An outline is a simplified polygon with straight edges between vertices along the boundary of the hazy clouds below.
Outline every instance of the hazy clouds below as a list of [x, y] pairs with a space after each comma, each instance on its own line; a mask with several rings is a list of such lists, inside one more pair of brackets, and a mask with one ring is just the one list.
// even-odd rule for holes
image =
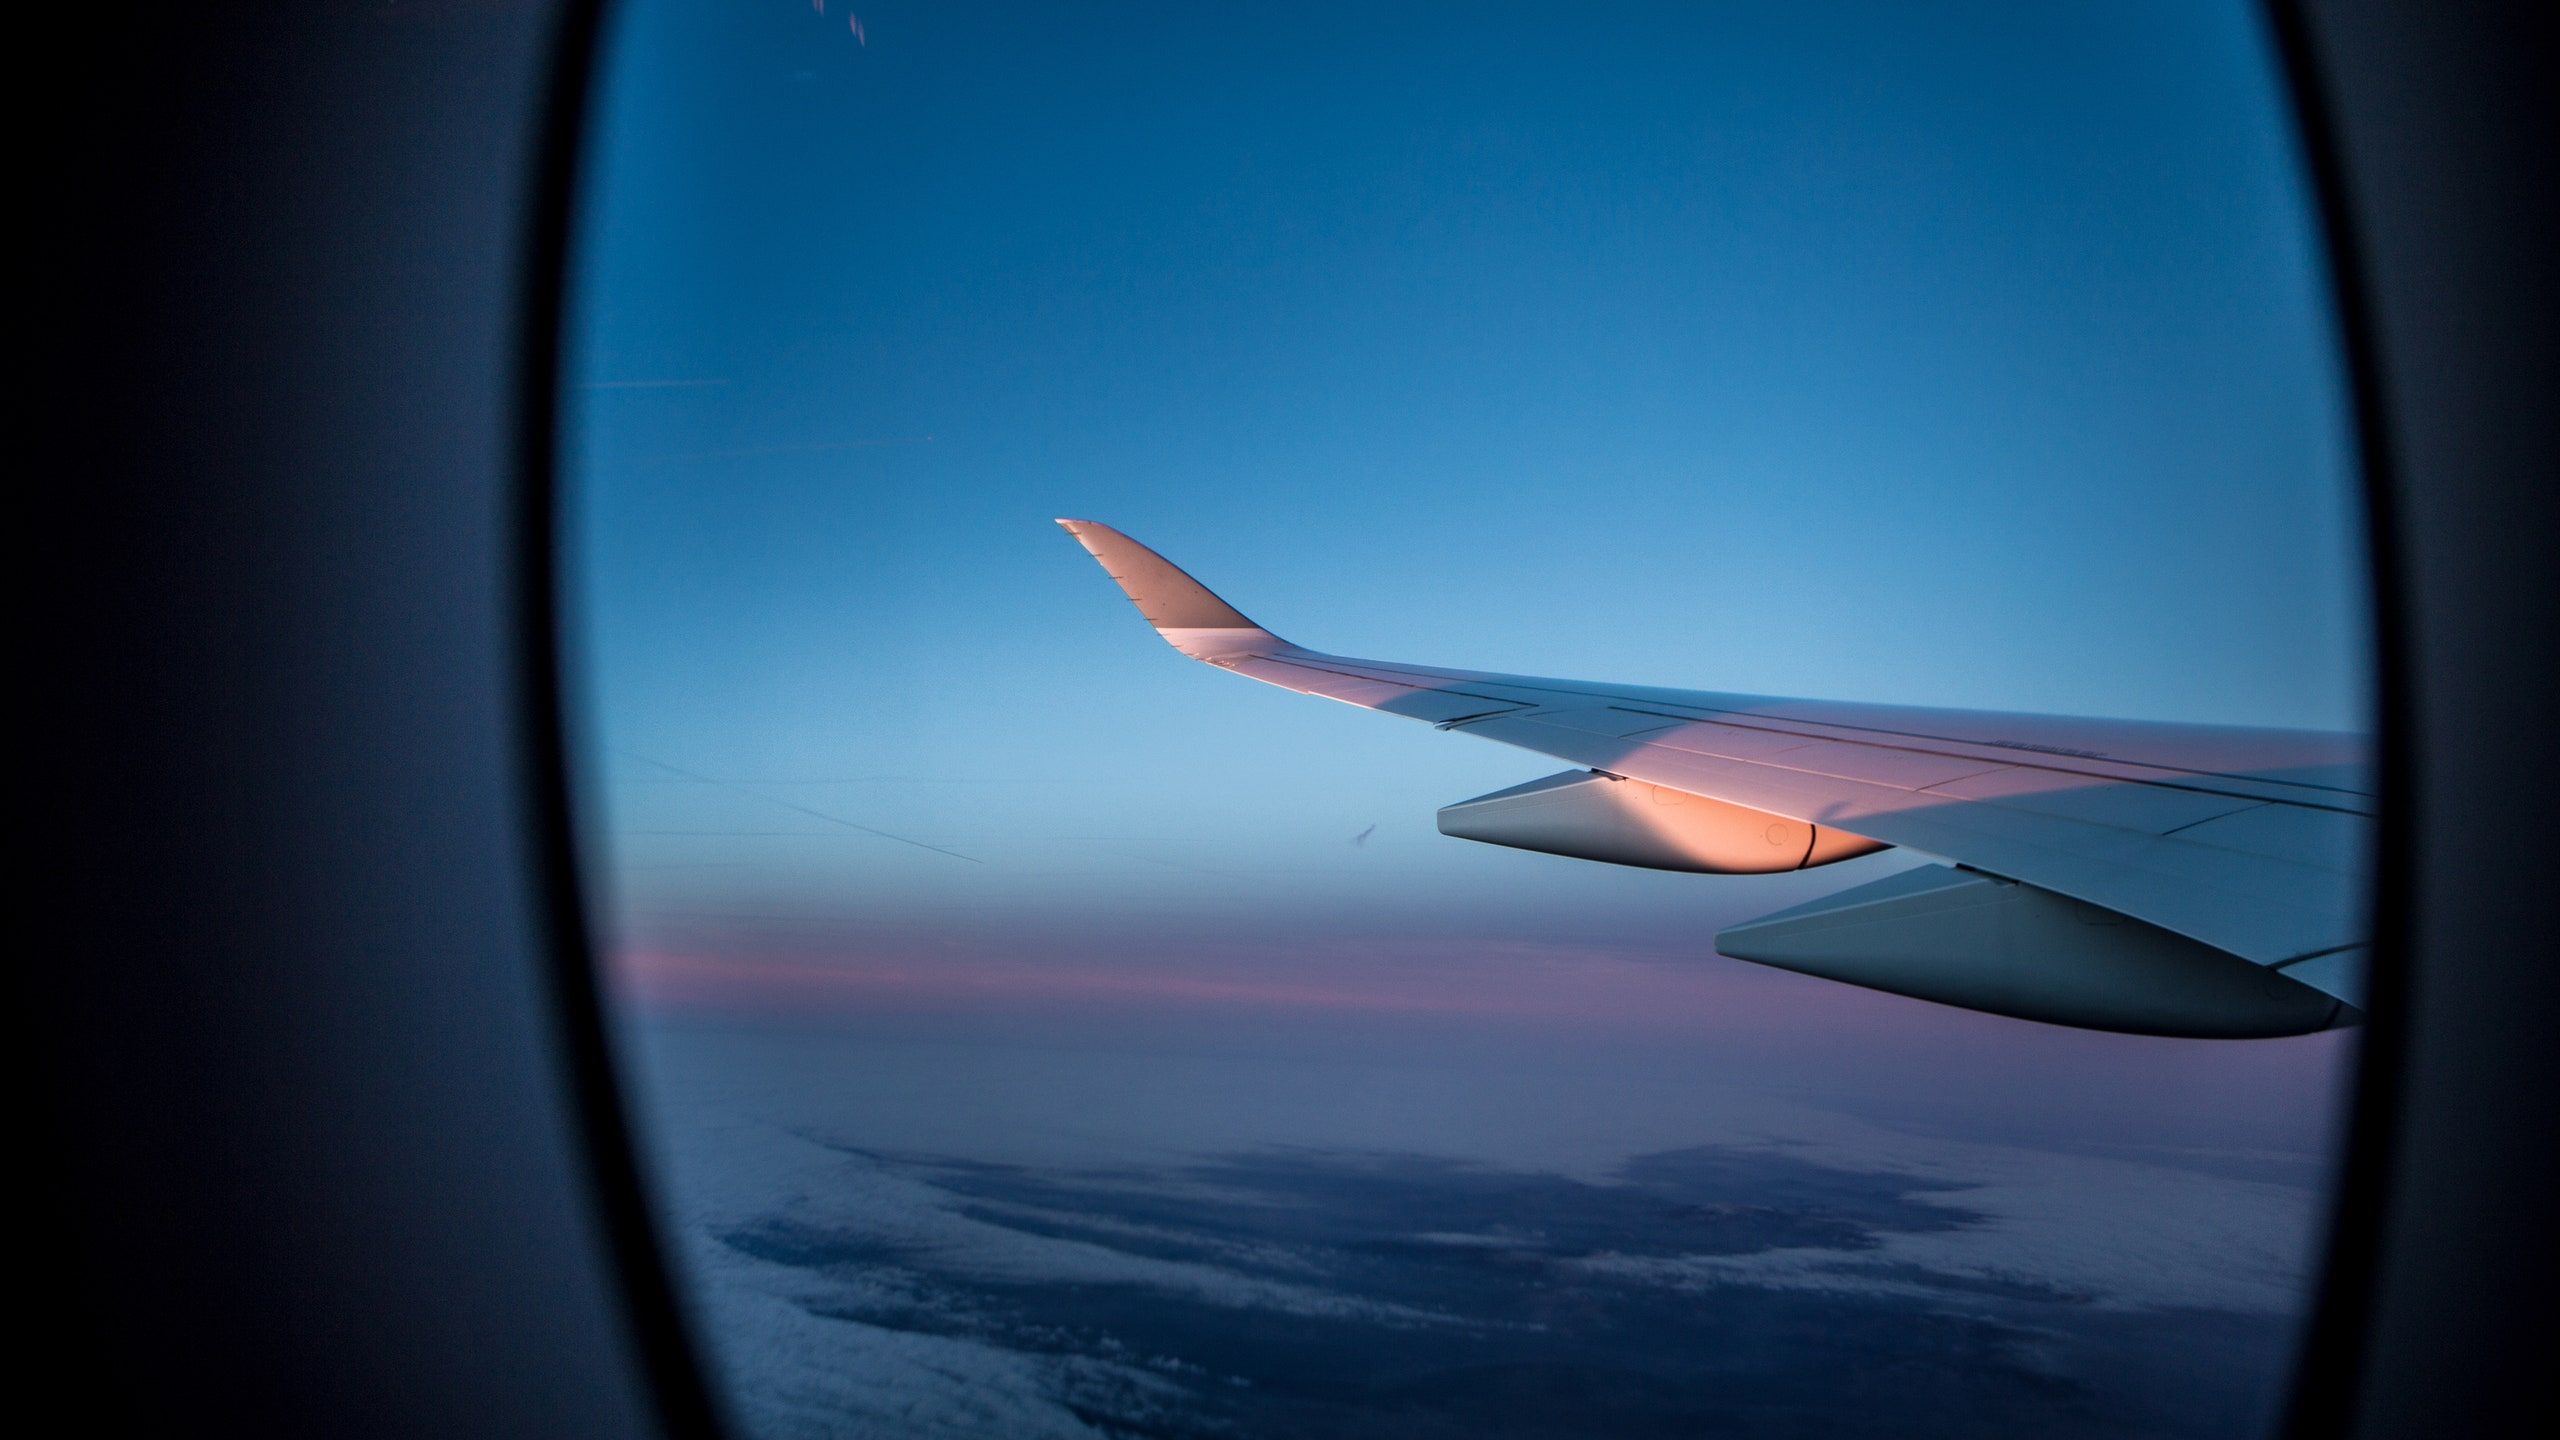
[[2047, 1122], [1970, 1103], [1963, 1126], [1860, 1115], [1852, 1102], [1739, 1081], [1681, 1045], [1527, 1030], [1499, 1037], [1399, 1024], [1347, 1042], [1336, 1028], [1238, 1030], [1208, 1015], [1183, 1036], [1054, 1023], [1045, 1036], [990, 1032], [984, 1019], [887, 1025], [652, 1024], [631, 1033], [685, 1268], [735, 1406], [758, 1436], [1339, 1434], [2250, 1435], [2263, 1425], [2289, 1355], [2321, 1221], [2326, 1116], [2297, 1114], [2285, 1145], [2245, 1092], [2193, 1117], [2185, 1143], [2078, 1145]]

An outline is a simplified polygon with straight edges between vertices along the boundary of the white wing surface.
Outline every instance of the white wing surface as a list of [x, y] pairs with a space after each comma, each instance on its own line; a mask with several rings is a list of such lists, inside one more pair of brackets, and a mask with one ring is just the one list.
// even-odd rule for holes
[[[1448, 833], [1619, 863], [1697, 870], [1782, 870], [1897, 846], [1962, 867], [1918, 887], [1897, 877], [1724, 933], [1726, 953], [1958, 1004], [2074, 1024], [2178, 1034], [2290, 1034], [2360, 1019], [2364, 883], [2376, 801], [2362, 738], [2326, 733], [1897, 707], [1591, 683], [1350, 658], [1305, 650], [1263, 629], [1154, 552], [1101, 523], [1061, 520], [1177, 651], [1245, 677], [1516, 746], [1594, 772], [1556, 777], [1444, 810]], [[2076, 913], [2091, 943], [2074, 945], [2053, 923]], [[1759, 864], [1736, 847], [1778, 856]]]

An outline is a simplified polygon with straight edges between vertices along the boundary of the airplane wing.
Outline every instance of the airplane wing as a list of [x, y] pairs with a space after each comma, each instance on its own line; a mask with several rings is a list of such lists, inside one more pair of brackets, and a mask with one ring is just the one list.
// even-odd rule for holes
[[1265, 630], [1152, 550], [1096, 521], [1060, 520], [1178, 652], [1248, 678], [1512, 745], [1580, 768], [1442, 810], [1444, 833], [1527, 849], [1655, 868], [1731, 874], [1805, 868], [1896, 846], [1940, 861], [1722, 932], [1722, 953], [1945, 1003], [2091, 1028], [2196, 1036], [2292, 1035], [2362, 1018], [2363, 898], [2375, 807], [2371, 767], [2361, 738], [2326, 733], [1911, 708], [1590, 683], [1350, 658], [1302, 649]]

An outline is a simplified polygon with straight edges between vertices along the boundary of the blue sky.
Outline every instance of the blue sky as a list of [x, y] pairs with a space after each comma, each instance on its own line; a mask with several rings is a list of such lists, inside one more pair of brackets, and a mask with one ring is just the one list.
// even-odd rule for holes
[[[1486, 669], [1833, 699], [2356, 729], [2367, 701], [2352, 461], [2311, 224], [2263, 39], [2248, 6], [861, 6], [859, 43], [838, 4], [621, 5], [590, 156], [570, 342], [571, 566], [598, 826], [626, 946], [747, 977], [741, 956], [865, 975], [865, 1005], [1216, 1005], [1238, 1013], [1504, 1015], [1729, 1007], [1776, 1033], [1869, 1022], [1930, 1047], [2031, 1031], [1712, 959], [1713, 929], [1872, 875], [1885, 858], [1795, 877], [1718, 879], [1617, 870], [1443, 839], [1432, 811], [1552, 769], [1534, 757], [1238, 682], [1162, 648], [1051, 516], [1097, 517], [1154, 544], [1282, 635], [1337, 652]], [[2132, 1056], [2118, 1038], [2018, 1039]]]

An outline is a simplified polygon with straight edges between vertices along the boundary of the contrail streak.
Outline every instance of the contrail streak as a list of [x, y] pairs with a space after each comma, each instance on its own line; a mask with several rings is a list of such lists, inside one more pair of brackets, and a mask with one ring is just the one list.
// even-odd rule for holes
[[620, 750], [624, 756], [683, 778], [750, 796], [798, 813], [850, 829], [975, 864], [984, 864], [982, 860], [945, 848], [899, 835], [808, 807], [735, 783], [700, 774], [627, 750]]

